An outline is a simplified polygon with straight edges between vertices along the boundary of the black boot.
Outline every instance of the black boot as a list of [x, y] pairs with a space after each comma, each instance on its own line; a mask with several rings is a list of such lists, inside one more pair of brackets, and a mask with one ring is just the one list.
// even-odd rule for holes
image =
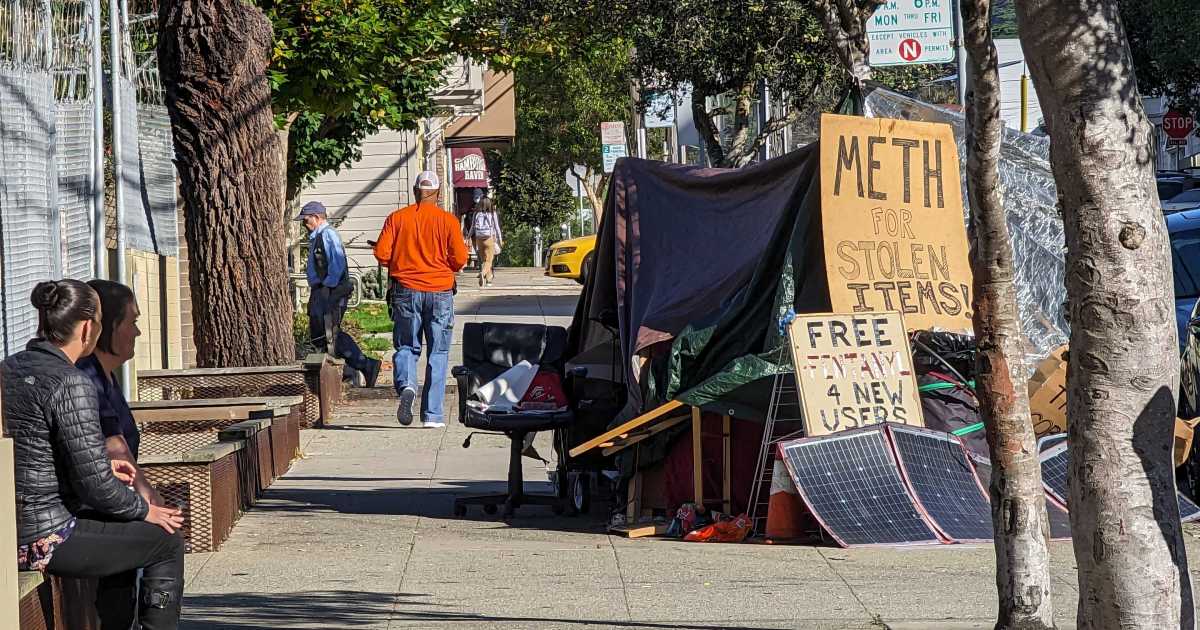
[[177, 532], [164, 542], [165, 547], [161, 556], [162, 560], [144, 568], [139, 591], [139, 618], [142, 630], [178, 630], [184, 586], [183, 572], [184, 566], [184, 543], [182, 535]]

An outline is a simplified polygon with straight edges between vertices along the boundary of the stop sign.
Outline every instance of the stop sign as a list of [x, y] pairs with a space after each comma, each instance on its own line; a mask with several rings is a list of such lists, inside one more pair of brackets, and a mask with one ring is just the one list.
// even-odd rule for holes
[[1185, 139], [1193, 132], [1195, 125], [1194, 119], [1189, 115], [1185, 115], [1175, 110], [1171, 110], [1163, 117], [1163, 130], [1168, 137], [1174, 139]]

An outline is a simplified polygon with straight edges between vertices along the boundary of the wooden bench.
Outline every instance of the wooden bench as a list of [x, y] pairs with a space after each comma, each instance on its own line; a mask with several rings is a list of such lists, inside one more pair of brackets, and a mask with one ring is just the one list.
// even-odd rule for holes
[[[273, 418], [262, 418], [233, 423], [219, 432], [220, 442], [244, 442], [246, 446], [238, 451], [239, 494], [243, 511], [253, 506], [273, 481], [273, 456], [271, 447], [270, 428], [273, 422]], [[287, 422], [286, 416], [277, 420], [283, 423]]]
[[185, 452], [139, 457], [139, 464], [149, 480], [169, 504], [182, 506], [184, 519], [183, 531], [186, 551], [190, 553], [216, 551], [227, 538], [242, 510], [243, 503], [239, 463], [248, 459], [240, 453], [250, 445], [242, 439], [196, 448]]
[[99, 624], [94, 605], [98, 581], [48, 576], [36, 571], [23, 571], [18, 574], [19, 630], [99, 630]]
[[155, 370], [139, 371], [137, 383], [139, 401], [171, 401], [193, 399], [300, 396], [304, 399], [304, 427], [319, 427], [330, 421], [335, 407], [342, 398], [342, 378], [344, 363], [324, 355], [310, 355], [305, 361], [289, 365], [230, 368], [206, 368], [175, 370]]
[[195, 399], [189, 400], [141, 402], [130, 404], [134, 417], [142, 433], [140, 453], [144, 455], [158, 455], [182, 452], [220, 442], [220, 432], [231, 425], [253, 419], [271, 419], [270, 435], [263, 437], [272, 455], [265, 460], [271, 465], [271, 480], [286, 472], [299, 449], [299, 432], [304, 419], [303, 397], [296, 396], [275, 398]]

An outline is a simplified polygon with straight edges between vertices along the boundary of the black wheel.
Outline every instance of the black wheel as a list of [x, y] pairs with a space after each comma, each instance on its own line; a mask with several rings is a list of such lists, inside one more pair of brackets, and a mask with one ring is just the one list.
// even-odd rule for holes
[[453, 512], [454, 516], [460, 518], [465, 517], [467, 513], [467, 509], [465, 505], [454, 505]]
[[572, 506], [577, 513], [587, 514], [590, 510], [591, 498], [590, 477], [587, 473], [580, 473], [576, 475], [571, 487], [571, 494]]
[[580, 275], [577, 282], [582, 285], [586, 285], [592, 273], [594, 257], [594, 253], [588, 253], [585, 257], [581, 265]]
[[488, 504], [483, 506], [483, 510], [486, 514], [491, 515], [495, 515], [498, 511], [497, 505], [493, 504]]

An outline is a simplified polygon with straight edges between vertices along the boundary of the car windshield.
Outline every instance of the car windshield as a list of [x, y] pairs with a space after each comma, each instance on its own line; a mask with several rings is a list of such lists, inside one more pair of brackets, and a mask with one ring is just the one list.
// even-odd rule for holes
[[1192, 229], [1171, 235], [1174, 283], [1176, 299], [1200, 297], [1200, 229]]
[[1173, 197], [1168, 201], [1171, 203], [1190, 203], [1195, 202], [1200, 203], [1200, 189], [1193, 189], [1179, 194]]
[[1183, 186], [1182, 182], [1158, 180], [1157, 185], [1158, 193], [1160, 200], [1170, 199], [1180, 194], [1183, 190]]

